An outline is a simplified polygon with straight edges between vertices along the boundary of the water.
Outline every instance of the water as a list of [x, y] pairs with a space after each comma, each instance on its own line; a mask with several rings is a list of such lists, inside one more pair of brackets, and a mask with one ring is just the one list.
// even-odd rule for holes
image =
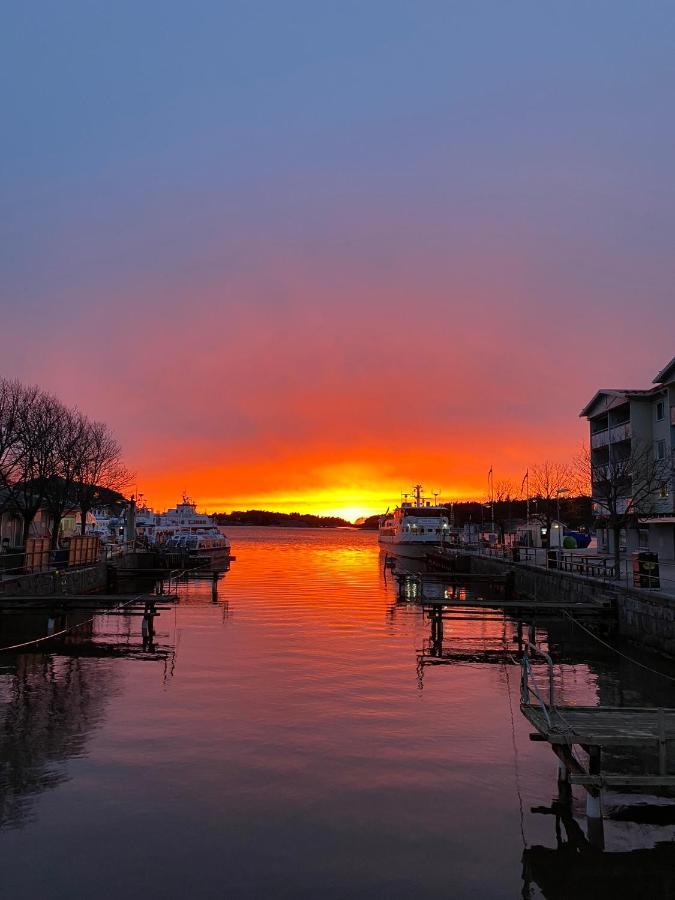
[[[447, 624], [441, 646], [431, 640], [429, 623], [418, 606], [399, 602], [372, 533], [239, 528], [230, 530], [237, 561], [219, 585], [215, 603], [208, 581], [188, 584], [176, 608], [161, 613], [154, 647], [143, 651], [138, 618], [103, 616], [48, 652], [0, 655], [0, 774], [0, 847], [4, 896], [58, 898], [67, 896], [417, 898], [603, 897], [603, 886], [637, 884], [653, 896], [665, 896], [675, 883], [671, 826], [619, 821], [606, 822], [606, 853], [576, 851], [563, 828], [557, 839], [555, 817], [531, 808], [549, 808], [557, 792], [555, 759], [547, 745], [528, 741], [530, 728], [519, 711], [518, 669], [506, 662], [517, 626], [507, 618], [489, 612]], [[561, 622], [539, 631], [563, 664], [556, 685], [568, 703], [668, 703], [668, 683], [634, 667]], [[4, 618], [1, 644], [46, 630], [42, 619]], [[583, 795], [575, 791], [575, 820], [584, 831]]]

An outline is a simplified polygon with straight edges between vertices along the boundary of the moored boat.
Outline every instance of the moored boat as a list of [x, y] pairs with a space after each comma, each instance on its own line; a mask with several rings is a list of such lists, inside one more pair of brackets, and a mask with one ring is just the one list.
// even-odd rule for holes
[[447, 508], [423, 496], [423, 486], [417, 483], [413, 490], [411, 500], [409, 494], [404, 494], [401, 504], [391, 513], [387, 512], [380, 518], [378, 540], [386, 549], [398, 555], [420, 558], [437, 548], [452, 545], [455, 541], [455, 534], [451, 527], [450, 514]]
[[150, 547], [160, 550], [168, 554], [178, 554], [183, 558], [205, 566], [208, 562], [215, 567], [228, 562], [231, 557], [231, 545], [229, 540], [212, 518], [206, 514], [197, 512], [195, 503], [188, 497], [184, 495], [181, 502], [164, 513], [158, 514], [146, 507], [139, 509], [136, 519], [136, 534], [143, 537]]

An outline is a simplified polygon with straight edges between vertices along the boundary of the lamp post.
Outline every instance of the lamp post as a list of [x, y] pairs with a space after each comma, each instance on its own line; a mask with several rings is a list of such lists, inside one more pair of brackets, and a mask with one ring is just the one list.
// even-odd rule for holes
[[556, 493], [557, 505], [557, 511], [556, 515], [557, 517], [558, 547], [560, 548], [562, 545], [561, 522], [560, 521], [560, 495], [570, 493], [570, 489], [562, 487], [557, 489]]

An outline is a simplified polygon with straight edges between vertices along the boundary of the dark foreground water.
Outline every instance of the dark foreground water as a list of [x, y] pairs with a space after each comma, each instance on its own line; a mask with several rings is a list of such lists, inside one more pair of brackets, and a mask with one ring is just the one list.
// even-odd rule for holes
[[[99, 615], [92, 625], [35, 653], [0, 654], [0, 879], [2, 897], [467, 898], [672, 896], [675, 885], [672, 825], [610, 819], [605, 824], [606, 852], [585, 848], [584, 794], [575, 790], [574, 819], [565, 824], [550, 811], [557, 792], [555, 759], [547, 745], [528, 741], [529, 727], [519, 711], [518, 668], [510, 663], [516, 624], [498, 613], [479, 614], [447, 624], [442, 643], [433, 640], [421, 607], [398, 601], [391, 575], [385, 576], [374, 535], [345, 531], [242, 529], [230, 530], [237, 560], [220, 583], [215, 603], [209, 582], [186, 585], [176, 609], [161, 613], [155, 647], [143, 650], [138, 618]], [[539, 634], [564, 663], [557, 671], [557, 688], [567, 702], [637, 705], [671, 701], [669, 684], [606, 651], [567, 624], [541, 622]], [[42, 618], [2, 618], [2, 645], [44, 630]], [[620, 808], [637, 800], [613, 795], [609, 815], [644, 820]]]

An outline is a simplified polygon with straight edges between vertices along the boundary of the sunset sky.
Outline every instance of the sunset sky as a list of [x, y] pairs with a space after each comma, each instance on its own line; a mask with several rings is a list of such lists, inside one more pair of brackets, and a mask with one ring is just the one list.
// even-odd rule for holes
[[449, 496], [484, 496], [488, 469], [519, 484], [526, 467], [544, 459], [568, 461], [586, 435], [579, 411], [599, 387], [644, 387], [675, 353], [675, 6], [668, 2], [340, 2], [87, 3], [15, 4], [4, 12], [2, 29], [1, 334], [0, 374], [39, 384], [112, 426], [147, 498], [158, 508], [173, 505], [185, 488], [204, 509], [263, 508], [357, 515], [380, 511], [416, 480]]

